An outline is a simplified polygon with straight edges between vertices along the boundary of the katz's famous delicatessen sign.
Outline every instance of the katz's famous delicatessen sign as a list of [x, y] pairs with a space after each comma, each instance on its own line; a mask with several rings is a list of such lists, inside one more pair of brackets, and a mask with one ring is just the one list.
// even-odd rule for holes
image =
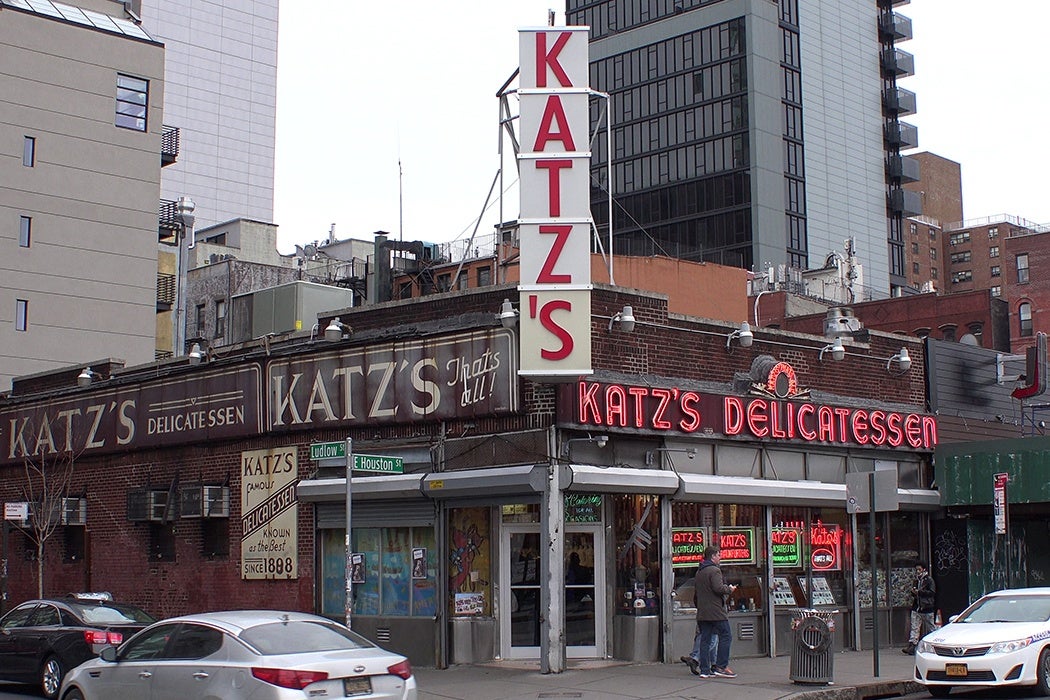
[[584, 380], [560, 387], [559, 421], [595, 428], [617, 428], [740, 439], [932, 451], [937, 443], [936, 419], [933, 415], [869, 408], [836, 406], [801, 399], [794, 381], [782, 381], [783, 374], [791, 371], [787, 363], [781, 363], [770, 373], [779, 372], [772, 387], [784, 387], [783, 396], [766, 390], [757, 395], [722, 395], [676, 386], [640, 386]]
[[368, 424], [408, 422], [506, 414], [519, 411], [517, 344], [513, 334], [504, 328], [401, 341], [272, 359], [267, 362], [249, 361], [236, 365], [175, 369], [168, 377], [108, 385], [107, 381], [90, 390], [65, 392], [48, 400], [0, 400], [0, 464], [72, 452], [79, 457], [256, 436], [268, 433]]

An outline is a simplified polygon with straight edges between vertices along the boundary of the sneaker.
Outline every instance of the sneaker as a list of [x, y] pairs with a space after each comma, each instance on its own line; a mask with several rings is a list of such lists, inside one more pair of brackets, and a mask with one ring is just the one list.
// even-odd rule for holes
[[687, 664], [690, 670], [693, 675], [700, 675], [699, 670], [699, 662], [695, 659], [689, 655], [681, 656], [681, 661]]
[[714, 668], [714, 675], [719, 677], [730, 678], [736, 678], [737, 674], [728, 667], [722, 668]]

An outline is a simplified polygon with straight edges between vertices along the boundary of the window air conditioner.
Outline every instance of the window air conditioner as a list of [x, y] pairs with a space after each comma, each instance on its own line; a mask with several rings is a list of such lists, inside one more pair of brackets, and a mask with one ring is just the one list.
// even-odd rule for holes
[[86, 498], [63, 498], [61, 504], [61, 524], [68, 526], [86, 526], [86, 521], [87, 503]]
[[165, 522], [168, 510], [168, 491], [149, 491], [147, 519], [152, 522]]

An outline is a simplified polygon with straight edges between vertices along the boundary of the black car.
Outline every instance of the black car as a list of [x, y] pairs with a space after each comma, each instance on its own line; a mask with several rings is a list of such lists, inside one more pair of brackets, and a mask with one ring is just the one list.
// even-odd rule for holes
[[150, 615], [133, 606], [115, 603], [104, 596], [85, 596], [71, 595], [67, 597], [25, 601], [0, 618], [0, 679], [14, 682], [38, 684], [46, 698], [55, 698], [67, 671], [96, 656], [105, 647], [118, 645], [125, 639], [155, 621]]

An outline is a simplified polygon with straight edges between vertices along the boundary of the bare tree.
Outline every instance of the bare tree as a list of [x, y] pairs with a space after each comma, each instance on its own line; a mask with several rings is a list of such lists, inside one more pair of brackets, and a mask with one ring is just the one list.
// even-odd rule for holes
[[38, 597], [44, 597], [44, 545], [62, 523], [63, 509], [63, 501], [68, 495], [74, 469], [74, 456], [72, 452], [59, 453], [49, 457], [42, 448], [40, 455], [34, 459], [26, 458], [24, 462], [25, 481], [23, 487], [24, 498], [30, 505], [31, 514], [28, 523], [21, 528], [36, 547]]

